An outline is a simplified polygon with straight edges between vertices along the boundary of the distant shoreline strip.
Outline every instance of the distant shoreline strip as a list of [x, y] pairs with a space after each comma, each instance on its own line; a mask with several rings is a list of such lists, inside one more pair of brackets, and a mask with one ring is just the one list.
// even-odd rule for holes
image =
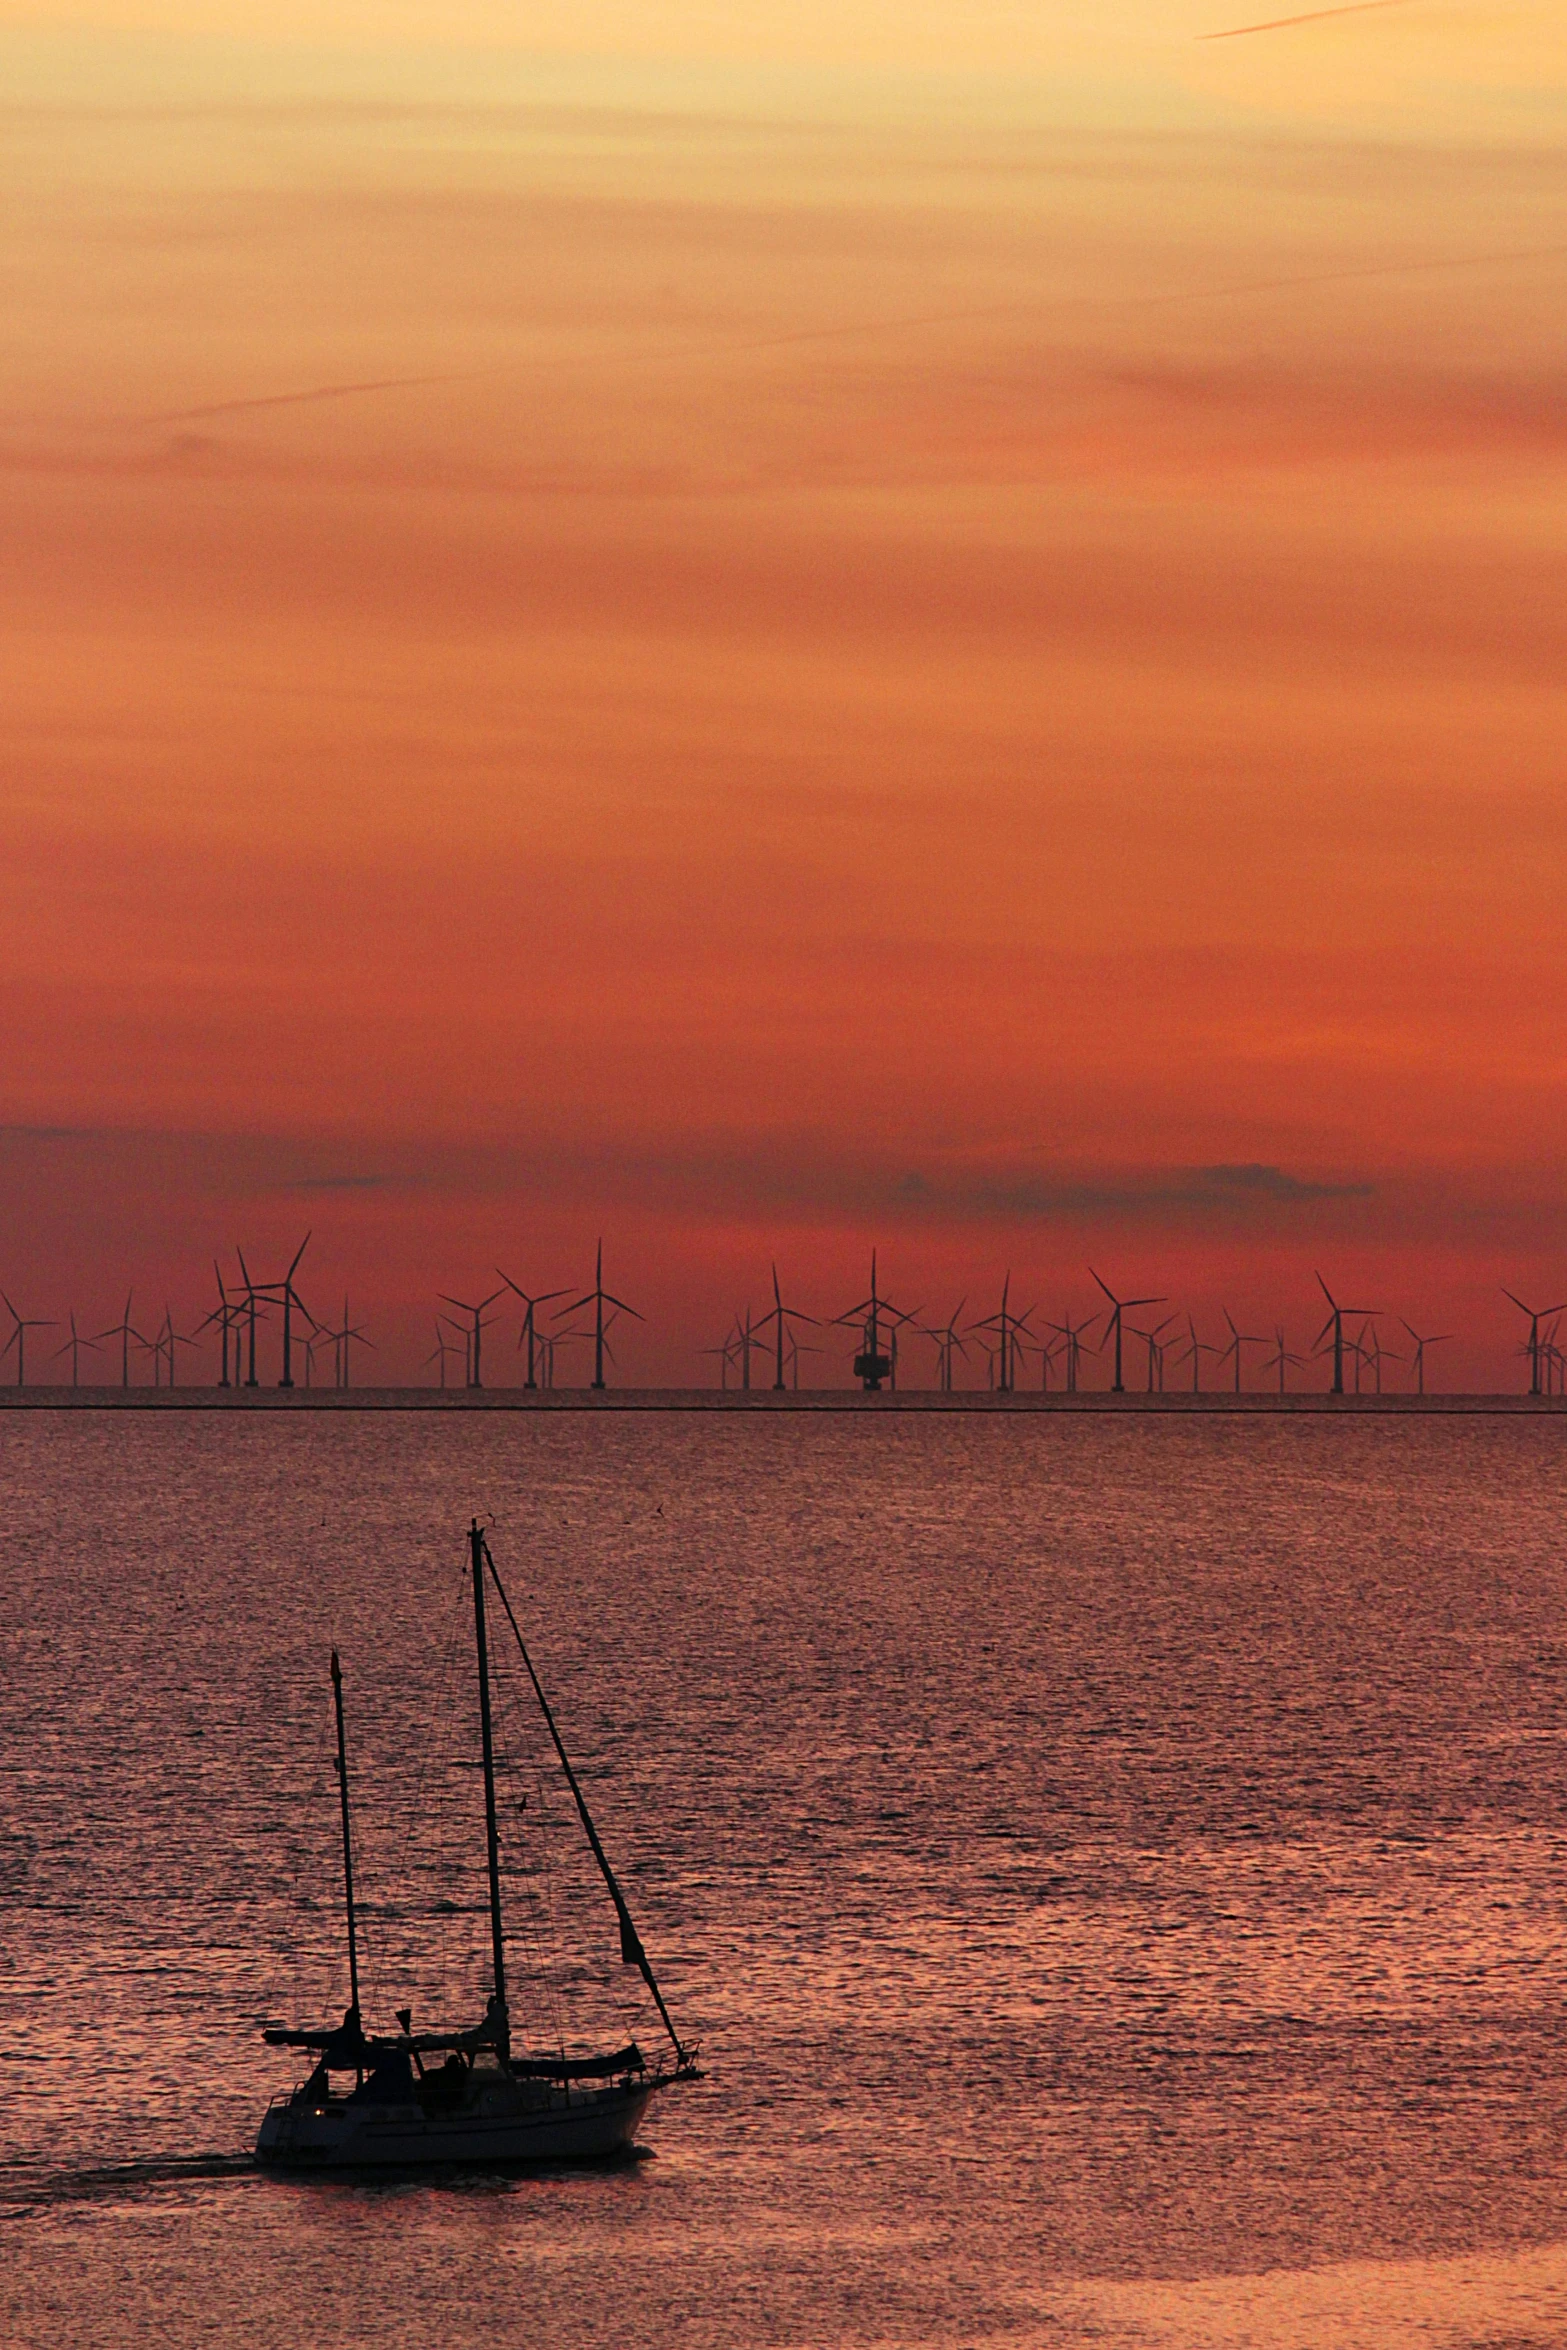
[[1244, 1418], [1382, 1418], [1492, 1416], [1567, 1419], [1567, 1399], [1523, 1394], [1336, 1396], [1327, 1392], [1271, 1393], [1021, 1393], [910, 1391], [872, 1395], [853, 1390], [777, 1391], [627, 1389], [615, 1390], [429, 1389], [291, 1390], [24, 1388], [0, 1388], [0, 1410], [282, 1413], [488, 1412], [495, 1413], [707, 1413], [764, 1416], [778, 1413], [902, 1417], [930, 1414], [1035, 1417], [1075, 1415], [1174, 1419], [1216, 1416]]

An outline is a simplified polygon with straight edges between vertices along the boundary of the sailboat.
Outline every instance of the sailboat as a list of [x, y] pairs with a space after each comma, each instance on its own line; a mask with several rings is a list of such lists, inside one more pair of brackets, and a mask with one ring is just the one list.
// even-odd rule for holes
[[[396, 2010], [397, 2032], [366, 2032], [361, 2015], [352, 1831], [341, 1666], [335, 1649], [331, 1661], [336, 1724], [350, 2003], [337, 2027], [264, 2030], [266, 2044], [308, 2052], [312, 2068], [300, 2085], [274, 2099], [261, 2124], [255, 2153], [262, 2164], [298, 2170], [373, 2170], [444, 2165], [477, 2166], [600, 2161], [628, 2149], [652, 2098], [665, 2088], [699, 2079], [696, 2048], [681, 2041], [606, 1853], [478, 1520], [468, 1529], [485, 1808], [492, 1988], [482, 2018], [468, 2028], [414, 2031], [411, 2008]], [[486, 1601], [490, 1586], [502, 1604], [592, 1854], [617, 1915], [621, 1961], [640, 1970], [670, 2047], [650, 2060], [635, 2043], [576, 2055], [513, 2049], [508, 2003]]]

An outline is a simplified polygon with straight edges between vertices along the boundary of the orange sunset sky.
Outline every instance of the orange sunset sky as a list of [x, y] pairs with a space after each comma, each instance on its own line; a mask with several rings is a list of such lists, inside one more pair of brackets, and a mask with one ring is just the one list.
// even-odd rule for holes
[[0, 6], [5, 520], [0, 1280], [25, 1313], [109, 1322], [129, 1286], [192, 1317], [236, 1240], [268, 1265], [312, 1226], [310, 1302], [351, 1290], [384, 1376], [413, 1376], [438, 1291], [584, 1279], [603, 1230], [607, 1279], [650, 1317], [620, 1344], [624, 1377], [685, 1379], [777, 1257], [802, 1305], [834, 1312], [859, 1295], [873, 1239], [897, 1299], [942, 1314], [1001, 1285], [1086, 1311], [1087, 1272], [1309, 1341], [1315, 1264], [1368, 1302], [1445, 1332], [1444, 1384], [1517, 1384], [1520, 1320], [1496, 1286], [1567, 1297], [1563, 557], [1567, 542], [1567, 52], [1561, 6], [1406, 0], [1213, 39], [1272, 13], [1249, 0], [806, 0], [116, 4], [87, 15]]

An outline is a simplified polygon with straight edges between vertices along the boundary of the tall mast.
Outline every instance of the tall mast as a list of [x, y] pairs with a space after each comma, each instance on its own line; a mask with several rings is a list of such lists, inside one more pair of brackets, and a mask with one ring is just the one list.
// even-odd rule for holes
[[509, 2054], [509, 2042], [500, 1882], [498, 1827], [495, 1788], [484, 1582], [485, 1547], [482, 1528], [475, 1518], [469, 1534], [477, 1657], [486, 1820], [488, 1873], [495, 2009], [499, 2026], [498, 2048], [503, 2057]]
[[349, 1790], [341, 1667], [335, 1647], [331, 1654], [331, 1676], [333, 1685], [337, 1743], [337, 1771], [339, 1782], [351, 2001], [351, 2010], [357, 2023], [360, 2009]]

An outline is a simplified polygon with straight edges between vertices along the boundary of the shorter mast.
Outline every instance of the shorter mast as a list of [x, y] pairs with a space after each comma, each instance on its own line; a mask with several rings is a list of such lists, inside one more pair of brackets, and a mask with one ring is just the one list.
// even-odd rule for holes
[[493, 1970], [493, 2012], [497, 2027], [497, 2050], [503, 2059], [509, 2057], [509, 2036], [500, 1881], [499, 1848], [484, 1591], [484, 1563], [488, 1555], [480, 1522], [473, 1520], [469, 1534], [480, 1706], [482, 1757], [485, 1800], [489, 1897]]
[[336, 1766], [339, 1783], [351, 2003], [351, 2011], [356, 2029], [360, 2022], [360, 2007], [349, 1788], [341, 1666], [336, 1648], [331, 1651], [331, 1677], [333, 1685], [337, 1744]]
[[480, 1545], [518, 1646], [565, 1777], [579, 1813], [590, 1846], [618, 1915], [622, 1964], [635, 1965], [644, 1978], [681, 2065], [687, 2064], [687, 2052], [680, 2040], [622, 1892], [605, 1853], [506, 1592], [481, 1531], [475, 1525], [473, 1534], [476, 1568]]

